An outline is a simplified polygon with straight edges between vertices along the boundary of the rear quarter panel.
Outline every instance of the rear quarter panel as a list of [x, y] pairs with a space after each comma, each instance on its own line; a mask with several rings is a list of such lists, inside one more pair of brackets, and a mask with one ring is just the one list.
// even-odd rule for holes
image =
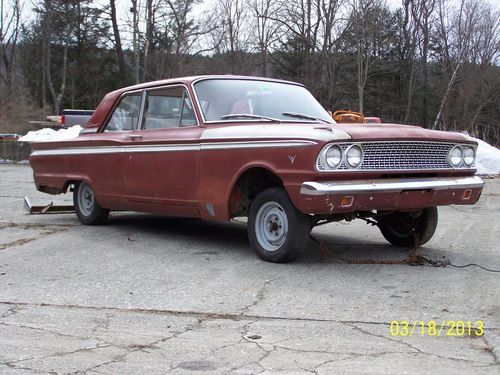
[[[122, 171], [126, 162], [123, 157], [122, 153], [104, 153], [98, 154], [92, 153], [86, 154], [81, 152], [87, 147], [120, 146], [126, 141], [126, 135], [117, 133], [105, 134], [90, 134], [78, 137], [70, 141], [46, 142], [32, 143], [32, 153], [30, 157], [30, 163], [34, 172], [34, 180], [38, 190], [51, 194], [58, 194], [65, 193], [70, 182], [75, 181], [86, 181], [92, 185], [96, 194], [96, 198], [99, 204], [106, 208], [123, 209], [122, 199], [124, 192], [125, 183]], [[52, 153], [57, 152], [57, 155], [47, 155], [48, 150]], [[71, 150], [78, 150], [78, 154], [71, 154]]]

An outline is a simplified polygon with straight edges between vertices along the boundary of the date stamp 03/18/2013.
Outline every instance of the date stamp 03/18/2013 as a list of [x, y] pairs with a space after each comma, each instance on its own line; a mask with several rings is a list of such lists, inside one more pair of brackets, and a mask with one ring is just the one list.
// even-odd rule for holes
[[391, 336], [420, 336], [439, 337], [443, 336], [452, 337], [457, 337], [474, 336], [481, 337], [484, 333], [484, 326], [483, 321], [479, 320], [474, 321], [452, 320], [446, 320], [438, 321], [432, 320], [426, 321], [418, 320], [414, 321], [400, 320], [402, 321], [392, 320], [389, 327]]

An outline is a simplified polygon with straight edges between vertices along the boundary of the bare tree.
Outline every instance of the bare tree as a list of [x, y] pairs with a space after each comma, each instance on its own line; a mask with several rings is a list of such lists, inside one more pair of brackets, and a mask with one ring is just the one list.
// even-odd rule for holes
[[238, 58], [238, 54], [247, 50], [248, 44], [250, 38], [249, 34], [248, 17], [248, 4], [243, 0], [217, 0], [216, 7], [216, 12], [220, 28], [214, 31], [218, 33], [218, 41], [216, 42], [219, 52], [228, 54], [229, 65], [231, 73], [234, 74], [240, 71], [240, 62]]
[[321, 6], [322, 0], [301, 0], [296, 2], [285, 2], [281, 12], [272, 16], [272, 20], [281, 24], [285, 34], [285, 40], [281, 43], [282, 56], [283, 52], [293, 59], [288, 63], [278, 60], [274, 60], [275, 64], [284, 68], [293, 78], [301, 81], [309, 87], [317, 87], [316, 83], [319, 66], [318, 57], [316, 53], [319, 49], [320, 33], [323, 15]]
[[[437, 129], [441, 120], [445, 104], [455, 82], [459, 68], [463, 59], [463, 54], [460, 47], [456, 51], [451, 44], [451, 31], [453, 26], [450, 23], [449, 12], [447, 0], [437, 0], [438, 5], [438, 18], [436, 35], [441, 42], [442, 50], [442, 57], [445, 67], [445, 71], [453, 68], [453, 72], [444, 92], [440, 104], [436, 117], [432, 126], [432, 129]], [[460, 9], [457, 28], [462, 29], [462, 22], [461, 18], [462, 12]]]
[[[473, 135], [478, 136], [484, 135], [480, 129], [481, 125], [480, 120], [481, 115], [488, 106], [495, 108], [495, 103], [500, 95], [500, 80], [498, 76], [497, 64], [500, 51], [500, 10], [493, 9], [491, 5], [481, 0], [463, 0], [460, 10], [460, 16], [463, 21], [463, 28], [455, 34], [456, 45], [460, 46], [459, 51], [463, 59], [468, 62], [467, 71], [463, 75], [462, 89], [459, 91], [463, 100], [460, 107], [463, 111], [463, 117], [466, 127]], [[474, 66], [473, 74], [469, 73]], [[496, 128], [500, 127], [497, 121]]]
[[365, 89], [369, 75], [370, 68], [377, 59], [376, 53], [377, 43], [384, 42], [380, 40], [383, 25], [383, 15], [381, 11], [381, 4], [373, 0], [353, 0], [352, 4], [351, 23], [355, 40], [357, 72], [356, 77], [358, 93], [358, 108], [359, 112], [364, 112], [364, 95]]
[[131, 5], [130, 11], [132, 14], [133, 41], [134, 66], [134, 78], [136, 84], [140, 82], [140, 41], [141, 33], [139, 28], [140, 18], [139, 8], [140, 4], [138, 4], [138, 0], [131, 0]]
[[121, 37], [118, 22], [118, 18], [116, 8], [115, 0], [110, 0], [110, 15], [113, 31], [115, 49], [118, 62], [118, 66], [120, 75], [120, 80], [122, 85], [125, 85], [127, 81], [127, 69], [123, 50], [122, 45]]
[[192, 19], [190, 19], [190, 14], [195, 3], [195, 0], [166, 0], [172, 20], [172, 32], [174, 48], [173, 49], [175, 57], [175, 65], [174, 70], [177, 74], [182, 75], [183, 69], [184, 56], [188, 54], [192, 43], [192, 37], [197, 31], [197, 27]]
[[146, 15], [145, 14], [146, 25], [145, 42], [143, 56], [143, 72], [142, 81], [146, 81], [148, 74], [148, 56], [150, 52], [154, 49], [154, 45], [153, 36], [154, 30], [155, 14], [153, 4], [153, 0], [146, 0], [146, 5], [145, 9]]
[[322, 22], [320, 31], [322, 38], [322, 44], [320, 48], [322, 60], [321, 66], [322, 70], [321, 78], [325, 81], [325, 90], [326, 102], [333, 107], [333, 100], [335, 93], [338, 89], [336, 82], [337, 58], [339, 54], [341, 40], [341, 36], [344, 31], [346, 26], [342, 19], [340, 12], [342, 2], [339, 0], [320, 1], [319, 7], [322, 13]]
[[[4, 0], [0, 0], [0, 54], [2, 65], [0, 68], [0, 77], [7, 89], [6, 95], [7, 99], [11, 95], [14, 85], [16, 47], [17, 49], [18, 40], [21, 27], [21, 4], [19, 0], [11, 1], [8, 6], [5, 6]], [[0, 95], [0, 101], [2, 98]]]
[[401, 69], [409, 72], [402, 77], [407, 81], [407, 90], [405, 112], [403, 119], [403, 123], [409, 123], [416, 87], [415, 80], [416, 82], [416, 51], [418, 40], [418, 29], [415, 21], [414, 20], [414, 15], [411, 9], [412, 0], [402, 0], [403, 10], [403, 20], [402, 29], [403, 35], [402, 58], [402, 64]]
[[344, 34], [349, 23], [346, 17], [347, 8], [341, 0], [302, 0], [295, 2], [282, 2], [279, 11], [271, 13], [268, 17], [272, 22], [280, 26], [280, 32], [281, 44], [276, 43], [277, 48], [273, 48], [272, 62], [279, 72], [288, 78], [300, 81], [310, 88], [317, 96], [324, 97], [328, 106], [332, 106], [335, 96], [339, 97], [341, 90], [337, 84], [336, 72], [346, 67], [339, 63], [339, 53], [343, 46]]
[[456, 79], [458, 70], [460, 66], [460, 63], [457, 63], [444, 93], [437, 113], [435, 120], [433, 124], [432, 129], [436, 129], [438, 127], [443, 111], [446, 101]]
[[[44, 0], [44, 9], [39, 13], [43, 14], [44, 45], [45, 55], [45, 67], [47, 87], [51, 96], [54, 113], [59, 114], [61, 103], [65, 94], [67, 81], [68, 59], [68, 51], [75, 22], [76, 8], [75, 0], [71, 1]], [[60, 87], [56, 92], [53, 76], [52, 55], [53, 40], [58, 39], [57, 41], [62, 44], [63, 50], [63, 61], [61, 70]], [[54, 38], [53, 26], [59, 18], [57, 17], [62, 17], [62, 21], [65, 25], [64, 30], [64, 34], [59, 38]], [[54, 11], [61, 6], [62, 8], [60, 12]]]
[[422, 125], [428, 125], [429, 115], [428, 89], [429, 83], [429, 59], [431, 36], [434, 18], [434, 12], [437, 4], [437, 0], [411, 0], [411, 12], [419, 33], [419, 42], [418, 46], [420, 51], [420, 64], [422, 68]]
[[269, 72], [268, 56], [271, 48], [281, 37], [283, 33], [283, 26], [281, 23], [275, 22], [270, 17], [282, 11], [283, 3], [278, 2], [271, 0], [252, 0], [250, 7], [252, 12], [254, 24], [256, 27], [256, 37], [255, 41], [257, 45], [257, 50], [260, 56], [261, 76], [268, 76]]

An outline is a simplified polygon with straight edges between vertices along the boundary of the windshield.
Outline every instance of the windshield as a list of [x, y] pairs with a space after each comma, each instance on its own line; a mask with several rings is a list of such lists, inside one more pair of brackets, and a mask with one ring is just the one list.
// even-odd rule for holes
[[208, 79], [195, 83], [194, 88], [206, 122], [239, 121], [266, 121], [273, 122], [280, 121], [305, 122], [323, 122], [334, 123], [333, 119], [308, 91], [304, 87], [291, 84], [256, 80], [234, 79]]

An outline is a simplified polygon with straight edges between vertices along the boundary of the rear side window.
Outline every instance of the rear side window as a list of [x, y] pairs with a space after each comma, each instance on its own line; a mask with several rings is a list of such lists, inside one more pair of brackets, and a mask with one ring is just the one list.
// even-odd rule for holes
[[191, 101], [185, 88], [181, 86], [165, 88], [148, 91], [145, 102], [144, 117], [144, 129], [152, 129], [173, 128], [181, 126], [192, 126], [197, 124]]
[[118, 105], [113, 112], [112, 116], [105, 128], [104, 132], [115, 131], [119, 131], [132, 130], [137, 129], [138, 122], [141, 103], [141, 93], [135, 93], [124, 96], [120, 101]]

